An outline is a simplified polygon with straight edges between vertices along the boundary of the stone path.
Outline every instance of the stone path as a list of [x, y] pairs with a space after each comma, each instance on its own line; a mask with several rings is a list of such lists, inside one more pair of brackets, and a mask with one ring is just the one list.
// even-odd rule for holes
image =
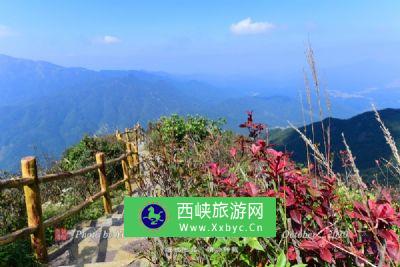
[[[83, 222], [68, 232], [69, 239], [61, 244], [49, 249], [50, 266], [108, 266], [112, 267], [121, 266], [138, 266], [142, 267], [153, 266], [149, 261], [140, 257], [140, 253], [149, 249], [150, 245], [146, 238], [123, 238], [123, 232], [124, 228], [123, 221], [123, 203], [113, 209], [114, 213], [112, 215], [104, 216], [96, 220]], [[143, 148], [143, 144], [139, 144], [139, 154], [141, 158], [146, 152]], [[133, 196], [138, 195], [136, 183], [131, 185], [134, 192]], [[142, 174], [144, 173], [144, 166], [141, 166]]]
[[105, 216], [95, 220], [82, 223], [76, 226], [75, 229], [68, 231], [69, 239], [61, 244], [50, 250], [50, 266], [143, 266], [152, 266], [149, 261], [141, 258], [139, 253], [149, 248], [149, 244], [146, 238], [123, 238], [123, 205], [119, 205], [112, 215]]

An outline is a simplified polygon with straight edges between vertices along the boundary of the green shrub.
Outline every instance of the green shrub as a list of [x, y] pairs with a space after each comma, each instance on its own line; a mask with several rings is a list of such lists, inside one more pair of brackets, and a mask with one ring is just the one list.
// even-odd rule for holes
[[22, 240], [18, 240], [14, 242], [0, 247], [0, 267], [5, 267], [14, 266], [18, 267], [33, 266], [40, 266], [40, 264], [36, 262], [34, 257], [32, 251], [29, 240], [24, 239]]
[[[24, 197], [21, 189], [7, 189], [0, 191], [0, 236], [1, 236], [27, 226], [25, 203], [24, 202]], [[0, 267], [7, 266], [34, 266], [35, 264], [29, 240], [27, 239], [22, 239], [0, 247]]]
[[224, 123], [224, 120], [211, 120], [201, 116], [187, 116], [185, 117], [175, 114], [168, 117], [161, 117], [160, 120], [155, 123], [152, 123], [149, 128], [154, 128], [158, 129], [163, 142], [168, 143], [172, 142], [177, 144], [181, 144], [186, 136], [197, 141], [201, 141], [211, 134], [221, 131], [221, 127]]
[[[69, 148], [64, 152], [60, 165], [61, 169], [68, 171], [76, 170], [82, 168], [89, 166], [95, 163], [95, 156], [97, 152], [101, 152], [105, 153], [106, 159], [110, 159], [115, 158], [119, 156], [126, 151], [121, 143], [117, 142], [114, 136], [96, 137], [90, 137], [86, 135], [82, 139], [79, 143]], [[114, 177], [118, 174], [122, 174], [119, 171], [119, 168], [112, 167], [107, 169], [107, 177]]]
[[146, 158], [149, 174], [151, 178], [149, 182], [151, 188], [166, 196], [198, 196], [210, 193], [209, 182], [203, 179], [201, 171], [204, 167], [213, 158], [220, 160], [229, 159], [229, 153], [225, 153], [223, 148], [231, 146], [233, 143], [235, 135], [231, 132], [221, 130], [223, 120], [212, 120], [199, 116], [190, 116], [184, 117], [176, 115], [168, 117], [163, 117], [159, 120], [149, 124], [148, 130], [146, 134], [146, 149], [149, 153], [149, 157]]

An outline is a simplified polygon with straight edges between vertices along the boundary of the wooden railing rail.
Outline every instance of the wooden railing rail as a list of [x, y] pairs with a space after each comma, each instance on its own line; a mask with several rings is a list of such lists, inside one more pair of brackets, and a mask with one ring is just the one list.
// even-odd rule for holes
[[34, 233], [36, 231], [37, 227], [26, 227], [15, 231], [11, 233], [0, 237], [0, 245], [4, 245], [13, 242], [19, 238], [25, 237], [29, 235]]
[[33, 182], [31, 179], [23, 178], [18, 178], [16, 179], [0, 180], [0, 189], [13, 188], [21, 187], [25, 185], [31, 184]]
[[95, 194], [87, 199], [83, 202], [76, 206], [75, 206], [68, 211], [61, 215], [56, 216], [51, 218], [47, 220], [43, 223], [45, 227], [53, 226], [54, 225], [60, 222], [78, 212], [84, 208], [88, 206], [98, 199], [104, 195], [104, 192], [99, 192]]
[[68, 172], [64, 172], [52, 174], [44, 175], [46, 176], [39, 177], [39, 183], [46, 183], [64, 179], [71, 178], [81, 175], [85, 174], [91, 171], [96, 170], [99, 168], [99, 164], [95, 164], [78, 170]]
[[[131, 179], [137, 176], [139, 171], [138, 136], [140, 125], [132, 129], [126, 129], [124, 133], [126, 137], [122, 140], [116, 135], [118, 140], [126, 142], [126, 153], [116, 158], [106, 161], [104, 153], [100, 152], [96, 153], [96, 164], [77, 170], [52, 174], [48, 174], [39, 177], [37, 173], [36, 157], [26, 157], [21, 160], [21, 164], [22, 178], [0, 181], [0, 190], [11, 188], [18, 188], [22, 187], [24, 191], [27, 216], [28, 226], [3, 236], [0, 236], [0, 245], [4, 245], [13, 242], [17, 239], [30, 235], [31, 239], [31, 243], [35, 256], [40, 263], [48, 263], [48, 257], [46, 243], [44, 233], [45, 228], [56, 225], [89, 205], [99, 198], [103, 198], [103, 205], [105, 214], [112, 213], [112, 205], [110, 196], [110, 192], [124, 183], [128, 195], [132, 195]], [[91, 196], [81, 203], [71, 208], [63, 214], [50, 218], [45, 221], [43, 220], [39, 184], [70, 178], [85, 174], [95, 170], [99, 171], [98, 172], [101, 191]], [[108, 186], [106, 175], [106, 167], [120, 162], [124, 178]], [[133, 140], [130, 139], [133, 135]]]

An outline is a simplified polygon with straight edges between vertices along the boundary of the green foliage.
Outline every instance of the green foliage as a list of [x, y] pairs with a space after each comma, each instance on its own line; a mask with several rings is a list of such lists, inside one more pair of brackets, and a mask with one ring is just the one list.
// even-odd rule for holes
[[204, 117], [198, 116], [191, 116], [183, 117], [176, 114], [169, 117], [161, 117], [159, 121], [156, 124], [161, 134], [163, 141], [168, 143], [173, 142], [178, 144], [182, 143], [184, 138], [187, 137], [191, 138], [196, 141], [200, 141], [205, 139], [209, 135], [220, 131], [221, 127], [224, 123], [224, 120], [220, 120], [216, 121], [208, 119]]
[[[261, 259], [266, 257], [262, 254], [265, 250], [266, 243], [260, 243], [264, 239], [254, 237], [252, 238], [211, 238], [183, 239], [174, 245], [178, 252], [175, 256], [175, 263], [184, 264], [176, 266], [264, 266], [265, 262]], [[267, 267], [306, 267], [306, 264], [299, 264], [291, 265], [286, 256], [285, 252], [276, 247], [271, 248], [277, 250], [277, 254], [271, 255], [273, 264], [265, 265]], [[201, 258], [203, 263], [197, 262]], [[167, 261], [163, 264], [167, 265]]]
[[[0, 236], [4, 235], [11, 232], [27, 226], [25, 204], [23, 195], [21, 189], [6, 189], [1, 191], [0, 192]], [[12, 243], [0, 247], [0, 267], [11, 266], [34, 266], [35, 264], [29, 240], [27, 238], [22, 240], [18, 240]]]
[[299, 264], [291, 265], [289, 261], [288, 261], [284, 252], [282, 251], [279, 255], [277, 259], [275, 264], [270, 264], [267, 266], [265, 267], [307, 267], [307, 264]]
[[253, 251], [264, 251], [263, 247], [260, 243], [257, 238], [218, 238], [214, 239], [214, 243], [212, 245], [212, 249], [209, 254], [210, 260], [212, 266], [252, 266], [257, 266], [257, 259], [251, 256], [251, 254], [246, 252]]
[[[94, 137], [84, 136], [80, 142], [69, 148], [65, 151], [62, 158], [59, 163], [52, 167], [48, 172], [53, 173], [64, 171], [73, 171], [96, 164], [95, 156], [97, 152], [104, 152], [106, 160], [118, 157], [125, 152], [123, 144], [119, 143], [114, 136], [110, 136]], [[76, 205], [100, 190], [97, 171], [93, 171], [84, 175], [53, 183], [47, 184], [41, 188], [42, 196], [42, 202], [44, 203], [49, 200], [53, 203], [60, 203], [66, 206]], [[109, 185], [121, 179], [123, 174], [120, 164], [116, 164], [106, 167], [106, 174]]]
[[23, 194], [21, 189], [15, 188], [7, 189], [0, 191], [0, 234], [14, 231], [18, 229], [26, 226], [26, 213], [25, 202]]
[[[40, 186], [42, 201], [43, 216], [45, 220], [63, 213], [86, 199], [88, 196], [100, 191], [100, 187], [97, 172], [94, 171], [86, 175], [63, 180], [57, 181]], [[79, 143], [66, 150], [61, 161], [46, 171], [48, 173], [56, 173], [62, 171], [70, 171], [89, 166], [95, 163], [95, 154], [98, 152], [104, 152], [107, 159], [115, 158], [124, 153], [124, 149], [123, 145], [117, 142], [113, 136], [93, 137], [85, 136]], [[22, 190], [18, 189], [7, 189], [0, 191], [0, 236], [27, 226], [25, 205]], [[5, 266], [35, 266], [37, 265], [32, 254], [29, 239], [22, 239], [4, 246], [0, 246], [0, 267]], [[103, 205], [100, 198], [86, 208], [57, 225], [55, 227], [64, 227], [68, 229], [72, 228], [78, 223], [82, 221], [96, 219], [104, 215]], [[122, 178], [122, 170], [118, 164], [106, 168], [107, 176], [109, 179], [109, 183]], [[123, 185], [119, 186], [121, 187], [111, 192], [111, 196], [113, 204], [117, 204], [121, 203], [124, 195]], [[54, 227], [45, 228], [46, 241], [48, 246], [54, 243]]]
[[95, 155], [97, 152], [101, 152], [105, 153], [107, 159], [115, 158], [121, 155], [124, 151], [122, 144], [114, 140], [115, 138], [111, 136], [99, 137], [90, 137], [85, 135], [79, 143], [71, 147], [64, 152], [60, 165], [63, 170], [70, 171], [86, 167], [90, 165], [95, 163]]
[[231, 131], [221, 131], [222, 120], [216, 121], [211, 120], [200, 117], [181, 117], [177, 115], [169, 117], [164, 117], [158, 121], [150, 124], [149, 129], [146, 135], [146, 150], [148, 150], [150, 155], [148, 164], [155, 167], [148, 169], [151, 183], [150, 187], [160, 191], [163, 195], [170, 196], [199, 196], [212, 194], [209, 181], [205, 180], [202, 174], [202, 168], [213, 159], [225, 161], [231, 158], [225, 148], [233, 145], [235, 135]]
[[32, 252], [29, 240], [18, 240], [14, 242], [0, 247], [0, 267], [5, 267], [14, 266], [18, 267], [33, 266], [40, 266], [40, 264], [36, 262], [32, 253]]
[[[43, 208], [43, 215], [45, 219], [52, 217], [67, 211], [72, 207], [80, 203], [93, 194], [101, 190], [100, 188], [97, 171], [94, 171], [79, 177], [76, 177], [62, 181], [48, 184], [42, 190], [44, 193], [44, 202], [48, 197], [51, 201], [46, 202]], [[71, 171], [86, 167], [95, 164], [95, 154], [98, 152], [105, 152], [106, 160], [118, 157], [125, 152], [122, 144], [116, 141], [115, 137], [111, 136], [95, 137], [84, 136], [80, 142], [65, 151], [62, 159], [59, 164], [55, 169], [59, 168], [63, 171]], [[104, 215], [101, 199], [99, 199], [78, 213], [68, 218], [57, 227], [73, 228], [75, 224], [81, 221], [96, 219]], [[109, 184], [121, 179], [122, 175], [121, 167], [117, 164], [106, 167], [106, 173]], [[122, 189], [111, 193], [111, 196], [115, 198], [114, 204], [122, 202], [123, 193]], [[49, 242], [53, 242], [53, 237], [54, 229], [49, 227], [46, 231], [46, 236]]]

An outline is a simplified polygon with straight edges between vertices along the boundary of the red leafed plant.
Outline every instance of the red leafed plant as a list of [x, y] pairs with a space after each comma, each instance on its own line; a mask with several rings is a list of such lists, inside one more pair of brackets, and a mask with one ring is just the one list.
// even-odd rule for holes
[[[220, 167], [218, 163], [212, 163], [208, 165], [209, 172], [212, 176], [219, 191], [219, 195], [228, 196], [271, 196], [279, 198], [277, 211], [283, 210], [277, 216], [279, 225], [278, 229], [276, 244], [281, 244], [284, 237], [278, 238], [285, 230], [294, 233], [283, 242], [286, 246], [287, 256], [290, 261], [302, 261], [312, 265], [319, 266], [325, 264], [333, 264], [341, 266], [366, 265], [386, 266], [400, 264], [400, 249], [398, 232], [400, 225], [400, 215], [398, 206], [393, 203], [388, 190], [382, 190], [378, 196], [374, 197], [371, 193], [359, 192], [360, 200], [352, 202], [347, 206], [343, 206], [340, 201], [340, 192], [345, 186], [339, 183], [337, 177], [333, 174], [328, 175], [321, 171], [317, 175], [308, 169], [300, 169], [290, 158], [290, 154], [281, 152], [274, 149], [264, 140], [258, 138], [266, 126], [253, 122], [253, 113], [248, 111], [248, 117], [246, 122], [239, 126], [249, 128], [249, 139], [239, 138], [236, 147], [230, 149], [231, 161], [228, 166]], [[228, 171], [241, 169], [238, 173]], [[306, 237], [301, 235], [306, 232], [308, 233]], [[241, 156], [237, 156], [240, 150]], [[244, 170], [242, 166], [248, 166]]]
[[251, 111], [247, 111], [247, 113], [248, 117], [246, 122], [242, 124], [239, 125], [240, 128], [247, 128], [249, 131], [249, 137], [256, 139], [261, 133], [262, 131], [266, 129], [266, 127], [264, 124], [258, 123], [253, 122], [253, 112]]
[[[354, 210], [348, 213], [349, 217], [361, 223], [363, 227], [372, 231], [366, 231], [363, 229], [359, 229], [362, 231], [364, 230], [361, 243], [359, 242], [355, 244], [355, 249], [360, 250], [366, 245], [368, 246], [364, 253], [375, 257], [380, 253], [379, 248], [382, 249], [386, 248], [385, 254], [396, 262], [400, 262], [400, 246], [399, 237], [393, 229], [393, 226], [400, 227], [400, 213], [396, 212], [396, 211], [392, 204], [392, 200], [389, 193], [386, 190], [382, 190], [380, 198], [376, 200], [370, 199], [365, 203], [354, 202]], [[355, 241], [356, 237], [354, 235], [350, 237]]]

